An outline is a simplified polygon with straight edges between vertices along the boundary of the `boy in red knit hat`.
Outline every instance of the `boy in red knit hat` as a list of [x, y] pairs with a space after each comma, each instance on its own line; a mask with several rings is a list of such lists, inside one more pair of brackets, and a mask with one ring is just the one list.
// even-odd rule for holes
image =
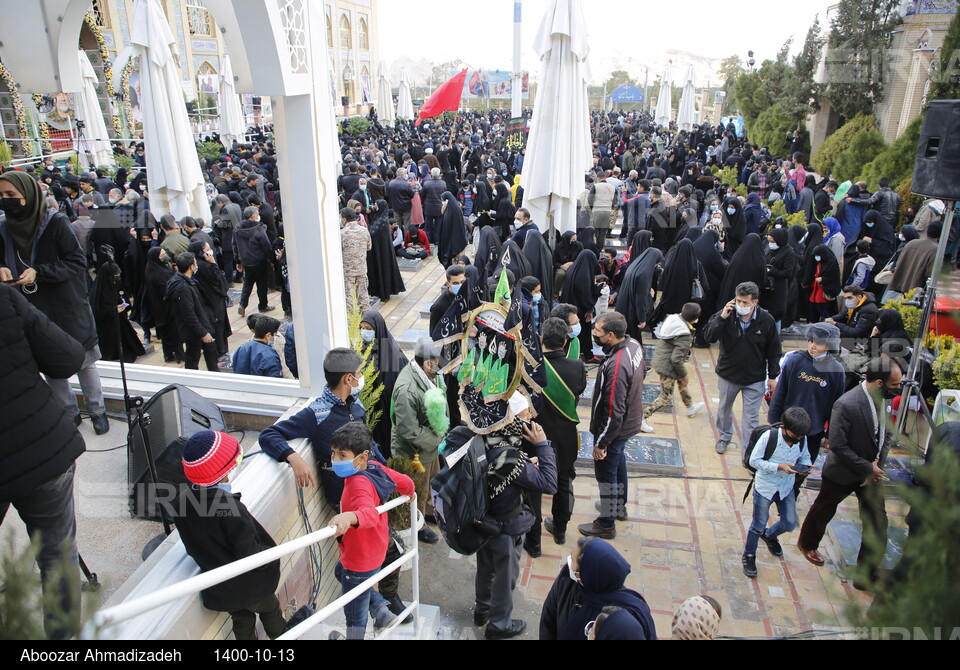
[[[225, 433], [207, 430], [195, 434], [184, 445], [182, 461], [184, 471], [192, 486], [183, 489], [174, 513], [176, 526], [187, 552], [205, 572], [276, 546], [272, 537], [257, 521], [240, 500], [240, 494], [231, 492], [228, 475], [242, 462], [242, 448], [235, 438]], [[232, 618], [234, 635], [236, 640], [256, 640], [256, 617], [258, 613], [267, 635], [273, 640], [287, 629], [275, 592], [279, 583], [280, 569], [278, 560], [201, 591], [201, 600], [208, 609], [229, 612]]]
[[[332, 518], [329, 525], [336, 527], [341, 554], [335, 573], [345, 593], [379, 572], [386, 555], [389, 538], [388, 514], [378, 514], [375, 508], [387, 502], [394, 489], [402, 495], [414, 496], [415, 488], [412, 478], [369, 460], [373, 434], [361, 421], [351, 421], [335, 431], [331, 438], [332, 468], [338, 476], [345, 479], [341, 502], [341, 513]], [[372, 588], [358, 598], [344, 606], [347, 629], [347, 639], [363, 639], [366, 628], [368, 611], [374, 618], [376, 629], [392, 625], [397, 617], [388, 608], [388, 601]]]

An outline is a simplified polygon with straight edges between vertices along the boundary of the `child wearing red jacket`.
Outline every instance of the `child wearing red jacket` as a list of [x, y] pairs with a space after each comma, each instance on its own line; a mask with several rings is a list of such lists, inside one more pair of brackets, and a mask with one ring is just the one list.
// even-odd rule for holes
[[[378, 514], [375, 508], [385, 503], [395, 489], [402, 495], [414, 496], [415, 488], [411, 478], [369, 460], [372, 433], [362, 422], [352, 421], [335, 430], [331, 438], [331, 461], [334, 472], [345, 480], [341, 501], [341, 513], [332, 518], [329, 525], [336, 527], [341, 556], [335, 572], [345, 594], [370, 577], [378, 573], [385, 559], [389, 538], [388, 514]], [[358, 598], [344, 606], [347, 629], [347, 639], [363, 639], [366, 627], [368, 610], [374, 620], [376, 629], [392, 625], [397, 617], [388, 608], [388, 603], [379, 592], [371, 588]]]

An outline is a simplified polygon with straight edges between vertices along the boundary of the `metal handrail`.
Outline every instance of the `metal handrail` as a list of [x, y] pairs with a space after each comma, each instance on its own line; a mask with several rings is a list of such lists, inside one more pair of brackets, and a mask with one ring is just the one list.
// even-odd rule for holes
[[[187, 579], [130, 601], [97, 611], [84, 627], [81, 633], [81, 639], [97, 639], [104, 628], [112, 626], [184, 597], [194, 595], [207, 588], [219, 584], [303, 549], [311, 545], [335, 536], [335, 527], [329, 526]], [[411, 505], [411, 534], [414, 539], [413, 548], [388, 566], [283, 635], [282, 639], [297, 639], [321, 622], [329, 615], [385, 577], [394, 569], [418, 557], [419, 549], [416, 539], [417, 508], [415, 497], [401, 496], [396, 499], [375, 508], [380, 515], [407, 502]], [[384, 634], [389, 633], [412, 610], [419, 614], [419, 561], [413, 561], [413, 602]], [[420, 623], [417, 615], [415, 626], [416, 634], [420, 633]]]

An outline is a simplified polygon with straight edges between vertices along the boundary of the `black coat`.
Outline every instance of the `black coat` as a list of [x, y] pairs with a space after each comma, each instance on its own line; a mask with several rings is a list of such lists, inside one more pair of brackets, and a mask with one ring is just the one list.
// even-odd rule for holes
[[[571, 466], [575, 462], [579, 443], [577, 425], [569, 420], [542, 394], [536, 401], [537, 421], [543, 428], [545, 434], [557, 451], [558, 468], [564, 462]], [[543, 353], [543, 359], [547, 360], [575, 397], [580, 398], [587, 386], [586, 370], [583, 361], [568, 359], [562, 350]]]
[[772, 288], [768, 289], [762, 286], [763, 291], [761, 299], [762, 303], [771, 314], [775, 320], [782, 321], [788, 310], [788, 301], [795, 301], [797, 292], [796, 282], [797, 266], [797, 255], [789, 244], [786, 230], [774, 228], [768, 233], [776, 239], [779, 248], [775, 250], [769, 250], [766, 257], [768, 282], [772, 278]]
[[214, 331], [212, 323], [199, 293], [196, 279], [177, 272], [167, 284], [165, 297], [171, 306], [181, 339], [185, 342], [202, 339], [207, 334], [213, 335]]
[[[229, 493], [217, 487], [194, 489], [183, 486], [175, 509], [177, 530], [187, 552], [205, 572], [276, 546], [274, 540], [241, 502], [239, 493]], [[277, 560], [202, 591], [201, 598], [204, 606], [215, 611], [233, 611], [248, 608], [274, 593], [279, 583], [281, 561]]]
[[[70, 336], [81, 343], [86, 351], [97, 345], [97, 333], [87, 296], [86, 259], [68, 219], [62, 215], [48, 210], [39, 228], [29, 263], [37, 272], [37, 291], [25, 296], [27, 300]], [[0, 228], [0, 264], [9, 268], [16, 278], [27, 268], [17, 258], [12, 238], [5, 223]]]
[[85, 348], [30, 304], [18, 289], [0, 285], [0, 405], [4, 408], [0, 415], [0, 503], [14, 500], [33, 491], [37, 486], [65, 472], [85, 450], [84, 441], [64, 407], [42, 378], [41, 373], [60, 379], [68, 378], [82, 367]]

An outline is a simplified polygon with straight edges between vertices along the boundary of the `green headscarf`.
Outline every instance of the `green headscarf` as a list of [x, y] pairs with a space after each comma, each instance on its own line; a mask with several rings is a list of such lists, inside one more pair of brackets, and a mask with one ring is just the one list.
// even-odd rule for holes
[[31, 176], [25, 173], [17, 171], [11, 171], [0, 174], [0, 180], [5, 180], [14, 186], [23, 196], [25, 200], [25, 208], [21, 215], [16, 217], [7, 212], [6, 218], [15, 246], [19, 252], [29, 258], [41, 224], [43, 220], [44, 209], [42, 193], [36, 180]]

